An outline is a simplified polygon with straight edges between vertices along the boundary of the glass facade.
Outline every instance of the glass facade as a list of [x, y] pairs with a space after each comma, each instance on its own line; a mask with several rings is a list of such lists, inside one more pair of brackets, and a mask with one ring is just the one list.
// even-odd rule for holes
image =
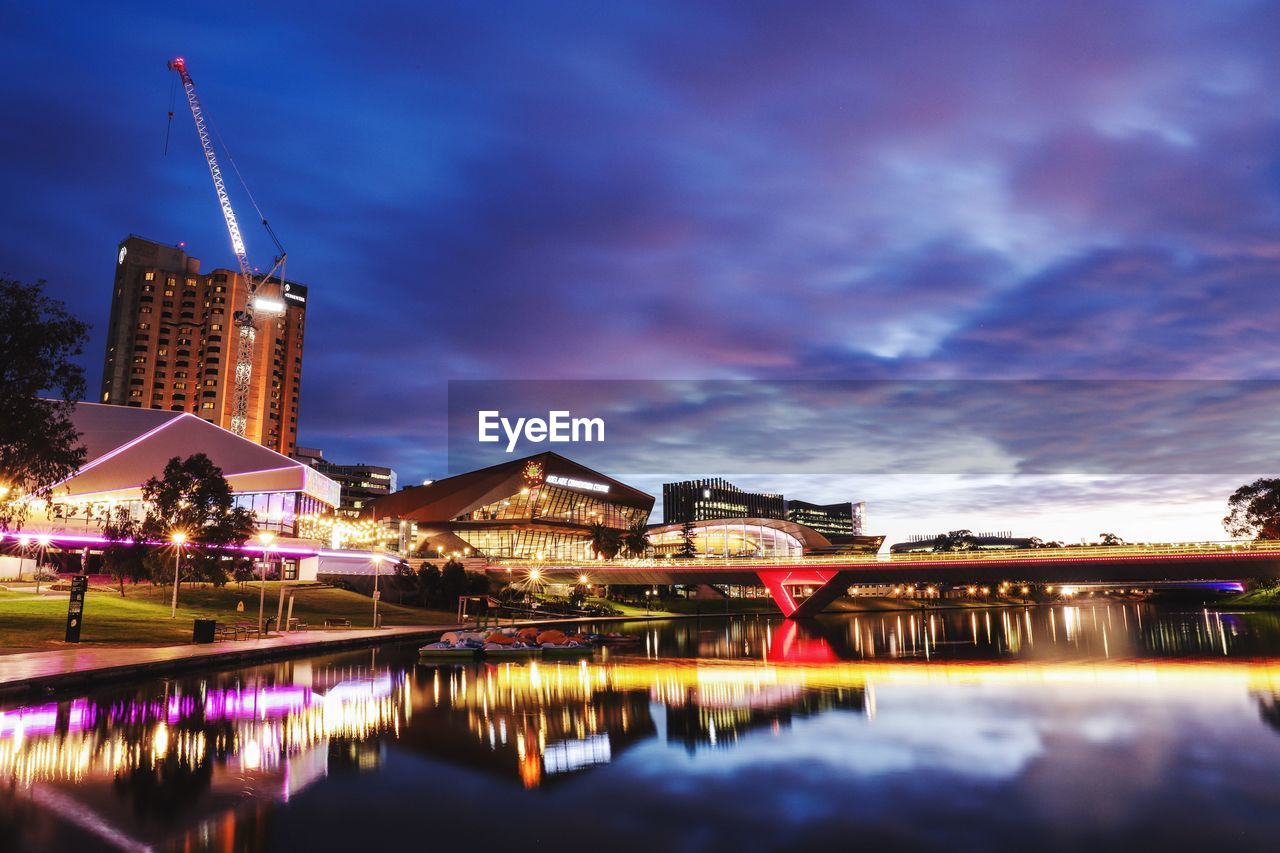
[[648, 513], [643, 509], [618, 505], [602, 498], [576, 492], [558, 487], [542, 484], [522, 489], [518, 494], [476, 509], [455, 519], [459, 521], [535, 521], [587, 525], [598, 522], [610, 527], [624, 529], [647, 519]]
[[491, 558], [506, 558], [580, 561], [594, 559], [590, 539], [579, 533], [567, 533], [524, 528], [515, 530], [493, 529], [455, 530], [456, 535], [468, 542], [473, 548]]
[[[233, 506], [246, 508], [255, 514], [257, 530], [266, 530], [287, 536], [297, 536], [299, 516], [332, 514], [332, 508], [307, 494], [296, 492], [269, 492], [265, 493], [233, 493]], [[83, 519], [88, 522], [99, 523], [120, 507], [127, 508], [132, 518], [140, 521], [147, 515], [144, 503], [140, 498], [128, 501], [55, 503], [50, 506], [49, 517], [70, 520]]]
[[[801, 557], [804, 549], [800, 540], [785, 531], [762, 525], [745, 522], [727, 522], [699, 525], [692, 530], [696, 554], [703, 556], [742, 557]], [[650, 532], [650, 541], [655, 553], [660, 556], [677, 553], [680, 549], [683, 541], [682, 530], [678, 527]]]

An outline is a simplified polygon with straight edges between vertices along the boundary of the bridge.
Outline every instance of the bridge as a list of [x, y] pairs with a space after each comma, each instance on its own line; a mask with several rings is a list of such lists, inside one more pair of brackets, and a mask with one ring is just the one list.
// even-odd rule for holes
[[960, 551], [931, 553], [797, 557], [719, 558], [563, 561], [490, 560], [485, 570], [492, 579], [532, 579], [556, 583], [579, 583], [584, 576], [590, 583], [630, 585], [717, 584], [764, 585], [785, 617], [794, 619], [815, 616], [853, 585], [902, 585], [919, 583], [957, 585], [1017, 582], [1036, 584], [1121, 584], [1176, 581], [1214, 581], [1280, 577], [1280, 541], [1231, 541], [1053, 548]]

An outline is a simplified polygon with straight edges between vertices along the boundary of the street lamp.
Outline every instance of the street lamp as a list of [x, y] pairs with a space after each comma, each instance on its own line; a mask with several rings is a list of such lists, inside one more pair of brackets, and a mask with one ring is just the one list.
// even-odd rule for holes
[[37, 596], [40, 592], [41, 571], [46, 552], [52, 541], [50, 535], [39, 535], [36, 540], [39, 547], [35, 570], [36, 588]]
[[31, 547], [31, 536], [22, 535], [18, 537], [19, 557], [17, 579], [20, 583], [21, 577], [22, 565], [25, 558], [25, 552]]
[[265, 579], [264, 575], [268, 552], [275, 538], [274, 532], [266, 531], [261, 531], [257, 537], [263, 550], [263, 558], [259, 568], [260, 590], [260, 601], [258, 631], [259, 640], [263, 633], [264, 606], [265, 598]]
[[380, 596], [379, 587], [379, 581], [380, 567], [384, 558], [382, 554], [375, 554], [373, 558], [374, 570], [373, 609], [373, 628], [378, 629], [378, 604]]
[[171, 541], [175, 548], [175, 561], [174, 584], [171, 606], [171, 619], [176, 618], [176, 609], [178, 597], [178, 590], [180, 563], [182, 548], [187, 540], [187, 533], [180, 531], [175, 531], [171, 533]]

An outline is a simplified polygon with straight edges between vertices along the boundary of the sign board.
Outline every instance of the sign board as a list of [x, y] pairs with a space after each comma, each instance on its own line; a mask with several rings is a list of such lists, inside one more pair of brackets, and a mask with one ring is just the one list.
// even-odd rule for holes
[[88, 584], [88, 579], [86, 575], [78, 575], [72, 578], [65, 635], [65, 641], [69, 643], [79, 643], [83, 618], [84, 606]]

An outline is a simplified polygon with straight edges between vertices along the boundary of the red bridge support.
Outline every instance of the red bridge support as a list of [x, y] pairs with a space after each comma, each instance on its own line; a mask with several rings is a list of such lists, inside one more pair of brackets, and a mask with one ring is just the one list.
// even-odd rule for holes
[[[759, 571], [757, 575], [768, 590], [785, 617], [792, 619], [814, 616], [845, 592], [852, 581], [853, 572], [824, 569], [780, 569]], [[811, 595], [797, 602], [792, 594], [791, 587], [814, 587]]]

